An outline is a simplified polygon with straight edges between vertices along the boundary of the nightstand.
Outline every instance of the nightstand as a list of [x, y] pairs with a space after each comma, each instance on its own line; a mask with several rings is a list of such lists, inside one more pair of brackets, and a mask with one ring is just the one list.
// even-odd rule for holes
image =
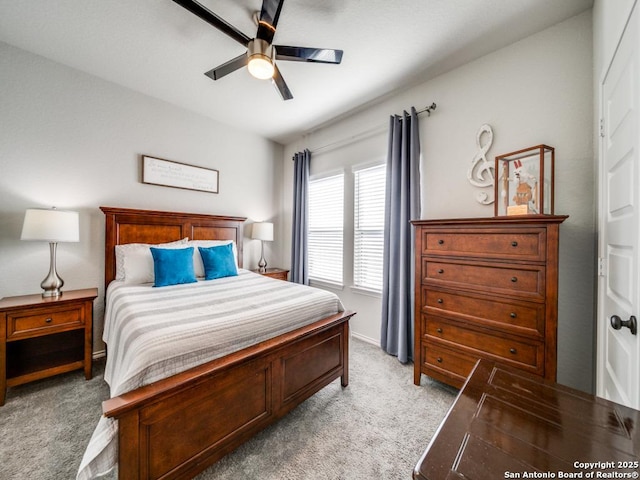
[[277, 268], [267, 268], [265, 272], [260, 272], [259, 269], [251, 270], [255, 273], [258, 273], [262, 275], [281, 280], [287, 281], [288, 279], [289, 270]]
[[4, 405], [7, 387], [15, 386], [78, 369], [83, 369], [87, 380], [92, 378], [92, 325], [93, 301], [98, 295], [97, 288], [64, 291], [62, 296], [43, 298], [41, 294], [7, 297], [0, 300], [0, 406]]

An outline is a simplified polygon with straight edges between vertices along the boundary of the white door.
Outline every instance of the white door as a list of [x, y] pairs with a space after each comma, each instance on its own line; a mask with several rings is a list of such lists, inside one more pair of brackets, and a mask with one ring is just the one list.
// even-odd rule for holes
[[601, 267], [598, 285], [597, 370], [597, 395], [640, 410], [640, 335], [631, 333], [632, 317], [640, 320], [640, 222], [640, 161], [639, 157], [640, 139], [640, 46], [638, 8], [635, 7], [601, 85], [602, 111], [600, 146], [600, 199], [599, 252]]

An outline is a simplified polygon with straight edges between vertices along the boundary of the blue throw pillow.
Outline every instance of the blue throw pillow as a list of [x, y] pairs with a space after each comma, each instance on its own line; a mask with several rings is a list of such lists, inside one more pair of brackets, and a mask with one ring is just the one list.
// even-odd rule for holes
[[154, 263], [154, 273], [155, 279], [154, 286], [159, 287], [178, 284], [193, 283], [197, 281], [194, 271], [193, 262], [193, 247], [181, 249], [165, 249], [150, 247]]
[[216, 246], [206, 248], [202, 247], [198, 247], [203, 261], [205, 273], [205, 280], [210, 280], [225, 277], [234, 276], [238, 275], [232, 244]]

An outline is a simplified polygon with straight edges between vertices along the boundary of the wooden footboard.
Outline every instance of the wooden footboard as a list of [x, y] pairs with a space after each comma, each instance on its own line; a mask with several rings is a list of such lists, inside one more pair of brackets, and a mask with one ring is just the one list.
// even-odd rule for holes
[[317, 391], [339, 377], [344, 388], [348, 383], [348, 366], [349, 320], [355, 312], [344, 312], [160, 381], [104, 402], [103, 409], [105, 416], [117, 418], [119, 426], [119, 478], [126, 480], [167, 479], [186, 479], [191, 478], [281, 417]]
[[[348, 321], [355, 313], [345, 312], [322, 320], [104, 402], [103, 413], [118, 420], [118, 458], [119, 478], [125, 480], [168, 479], [189, 479], [272, 423], [336, 378], [341, 377], [343, 387], [348, 385]], [[105, 215], [105, 287], [116, 277], [115, 246], [130, 243], [160, 243], [178, 240], [186, 237], [196, 240], [234, 240], [238, 254], [238, 266], [242, 268], [243, 218], [202, 214], [101, 207]]]

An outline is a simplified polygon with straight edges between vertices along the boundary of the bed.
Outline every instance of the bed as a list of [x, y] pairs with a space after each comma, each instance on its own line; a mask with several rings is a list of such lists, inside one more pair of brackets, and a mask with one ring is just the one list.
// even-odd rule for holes
[[[109, 422], [112, 434], [117, 430], [117, 462], [119, 479], [186, 479], [191, 478], [294, 408], [323, 387], [340, 377], [342, 387], [348, 386], [348, 362], [349, 320], [355, 312], [339, 311], [306, 323], [233, 352], [117, 395], [104, 402], [102, 422]], [[231, 240], [235, 243], [238, 267], [242, 267], [243, 218], [222, 216], [101, 207], [106, 217], [105, 260], [105, 285], [116, 284], [116, 246], [136, 243], [159, 244], [179, 241], [184, 238], [195, 240]], [[238, 278], [229, 279], [228, 291], [240, 291], [237, 285], [270, 282], [274, 290], [295, 285], [259, 276], [240, 268]], [[150, 288], [135, 287], [138, 295], [154, 295]], [[121, 356], [117, 350], [107, 343], [108, 355]], [[294, 315], [293, 309], [266, 324]], [[82, 465], [79, 478], [87, 478]]]

